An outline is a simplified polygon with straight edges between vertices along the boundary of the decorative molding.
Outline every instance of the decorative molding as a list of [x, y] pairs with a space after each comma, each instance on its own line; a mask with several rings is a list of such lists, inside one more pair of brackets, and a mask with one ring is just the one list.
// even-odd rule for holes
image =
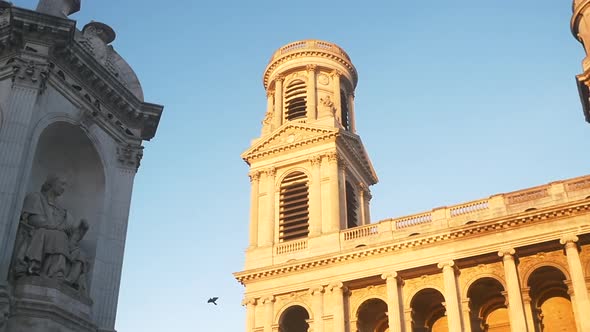
[[11, 63], [13, 71], [12, 80], [13, 84], [20, 84], [32, 88], [36, 88], [40, 90], [40, 93], [43, 93], [46, 87], [47, 80], [49, 76], [51, 64], [47, 63], [42, 63], [31, 60], [25, 60], [19, 57], [15, 57], [7, 61], [7, 65]]
[[244, 298], [241, 303], [242, 306], [255, 305], [258, 303], [257, 299], [255, 298]]
[[276, 175], [276, 171], [277, 172], [275, 167], [270, 167], [264, 170], [264, 171], [267, 177], [274, 177]]
[[248, 174], [251, 182], [258, 182], [260, 178], [261, 174], [261, 172], [257, 171], [253, 171]]
[[306, 70], [309, 72], [315, 72], [317, 69], [317, 65], [313, 64], [310, 64], [306, 65]]
[[309, 161], [312, 167], [319, 167], [321, 164], [322, 156], [320, 155], [314, 155], [309, 158]]

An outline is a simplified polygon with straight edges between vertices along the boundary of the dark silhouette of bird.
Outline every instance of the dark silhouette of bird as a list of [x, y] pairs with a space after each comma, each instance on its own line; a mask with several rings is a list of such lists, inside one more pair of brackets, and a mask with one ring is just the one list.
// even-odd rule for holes
[[218, 300], [218, 297], [212, 297], [214, 298], [209, 298], [207, 302], [208, 303], [214, 303], [212, 304], [217, 305], [216, 301]]

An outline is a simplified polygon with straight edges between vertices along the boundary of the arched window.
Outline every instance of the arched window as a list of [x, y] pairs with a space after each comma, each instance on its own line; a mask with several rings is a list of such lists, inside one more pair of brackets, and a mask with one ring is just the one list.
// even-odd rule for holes
[[359, 226], [358, 218], [357, 213], [358, 205], [358, 201], [354, 187], [349, 183], [351, 182], [346, 181], [346, 200], [347, 222], [347, 228], [350, 228]]
[[309, 328], [307, 321], [310, 317], [306, 309], [298, 305], [296, 305], [287, 309], [282, 315], [279, 322], [280, 328], [278, 329], [282, 332], [307, 332]]
[[307, 237], [309, 232], [308, 222], [309, 220], [309, 204], [308, 181], [307, 176], [301, 172], [293, 172], [284, 178], [280, 187], [280, 202], [279, 207], [280, 211], [279, 234], [279, 240], [282, 242]]
[[298, 80], [294, 80], [289, 84], [285, 90], [285, 120], [290, 121], [307, 117], [306, 103], [307, 99], [307, 91], [305, 82]]

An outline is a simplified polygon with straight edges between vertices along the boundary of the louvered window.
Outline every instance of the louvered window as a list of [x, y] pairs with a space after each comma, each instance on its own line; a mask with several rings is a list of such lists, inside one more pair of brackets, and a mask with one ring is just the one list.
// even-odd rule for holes
[[301, 172], [295, 172], [288, 175], [281, 184], [280, 191], [280, 211], [279, 238], [281, 242], [307, 237], [309, 231], [308, 227], [309, 213], [308, 205], [309, 201], [308, 194], [308, 183], [307, 176]]
[[357, 214], [358, 202], [354, 188], [347, 180], [346, 185], [346, 198], [347, 220], [347, 228], [350, 228], [358, 226], [358, 219]]
[[349, 115], [348, 104], [347, 100], [346, 95], [343, 90], [340, 91], [341, 97], [341, 122], [342, 126], [346, 129], [350, 129], [349, 126]]
[[306, 98], [307, 100], [306, 86], [305, 82], [299, 80], [295, 80], [289, 84], [285, 91], [285, 120], [290, 121], [302, 118], [306, 118], [307, 114], [306, 107]]

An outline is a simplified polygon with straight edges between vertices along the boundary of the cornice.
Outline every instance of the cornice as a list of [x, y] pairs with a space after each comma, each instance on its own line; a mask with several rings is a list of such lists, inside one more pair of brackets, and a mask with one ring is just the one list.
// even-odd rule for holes
[[[354, 134], [349, 133], [345, 131], [341, 131], [341, 135], [339, 137], [343, 138], [337, 142], [342, 142], [341, 146], [352, 156], [357, 166], [356, 169], [360, 170], [363, 174], [368, 180], [369, 186], [378, 183], [378, 178], [370, 160], [359, 136]], [[351, 144], [352, 141], [355, 145]]]
[[[410, 240], [399, 241], [367, 249], [354, 249], [346, 253], [324, 256], [293, 264], [286, 264], [270, 268], [264, 268], [234, 273], [235, 278], [241, 283], [245, 284], [252, 281], [274, 277], [294, 272], [307, 270], [324, 266], [331, 264], [362, 259], [366, 257], [384, 255], [391, 252], [428, 245], [439, 245], [445, 242], [472, 237], [500, 230], [512, 229], [529, 225], [536, 222], [553, 220], [590, 213], [590, 200], [585, 200], [545, 209], [532, 211], [531, 212], [493, 219], [476, 224], [472, 224], [467, 227], [463, 226], [449, 229], [443, 232], [434, 233]], [[526, 238], [519, 246], [535, 243], [543, 239], [536, 238], [530, 239]], [[553, 240], [559, 240], [562, 234], [552, 234]], [[463, 257], [455, 257], [458, 259]]]
[[[271, 73], [280, 65], [286, 62], [296, 59], [306, 57], [323, 57], [332, 60], [341, 64], [346, 68], [347, 68], [352, 77], [353, 90], [356, 86], [358, 81], [358, 75], [356, 69], [350, 61], [337, 54], [328, 51], [324, 51], [317, 49], [303, 49], [305, 50], [291, 52], [272, 60], [266, 68], [263, 77], [263, 84], [265, 89], [268, 89]], [[301, 64], [302, 68], [306, 68], [307, 64]]]
[[582, 42], [578, 35], [578, 21], [581, 17], [582, 16], [582, 12], [590, 5], [590, 0], [584, 0], [582, 3], [577, 6], [574, 7], [575, 3], [576, 2], [573, 3], [572, 8], [572, 13], [573, 11], [572, 17], [570, 21], [570, 30], [572, 34], [578, 41]]

